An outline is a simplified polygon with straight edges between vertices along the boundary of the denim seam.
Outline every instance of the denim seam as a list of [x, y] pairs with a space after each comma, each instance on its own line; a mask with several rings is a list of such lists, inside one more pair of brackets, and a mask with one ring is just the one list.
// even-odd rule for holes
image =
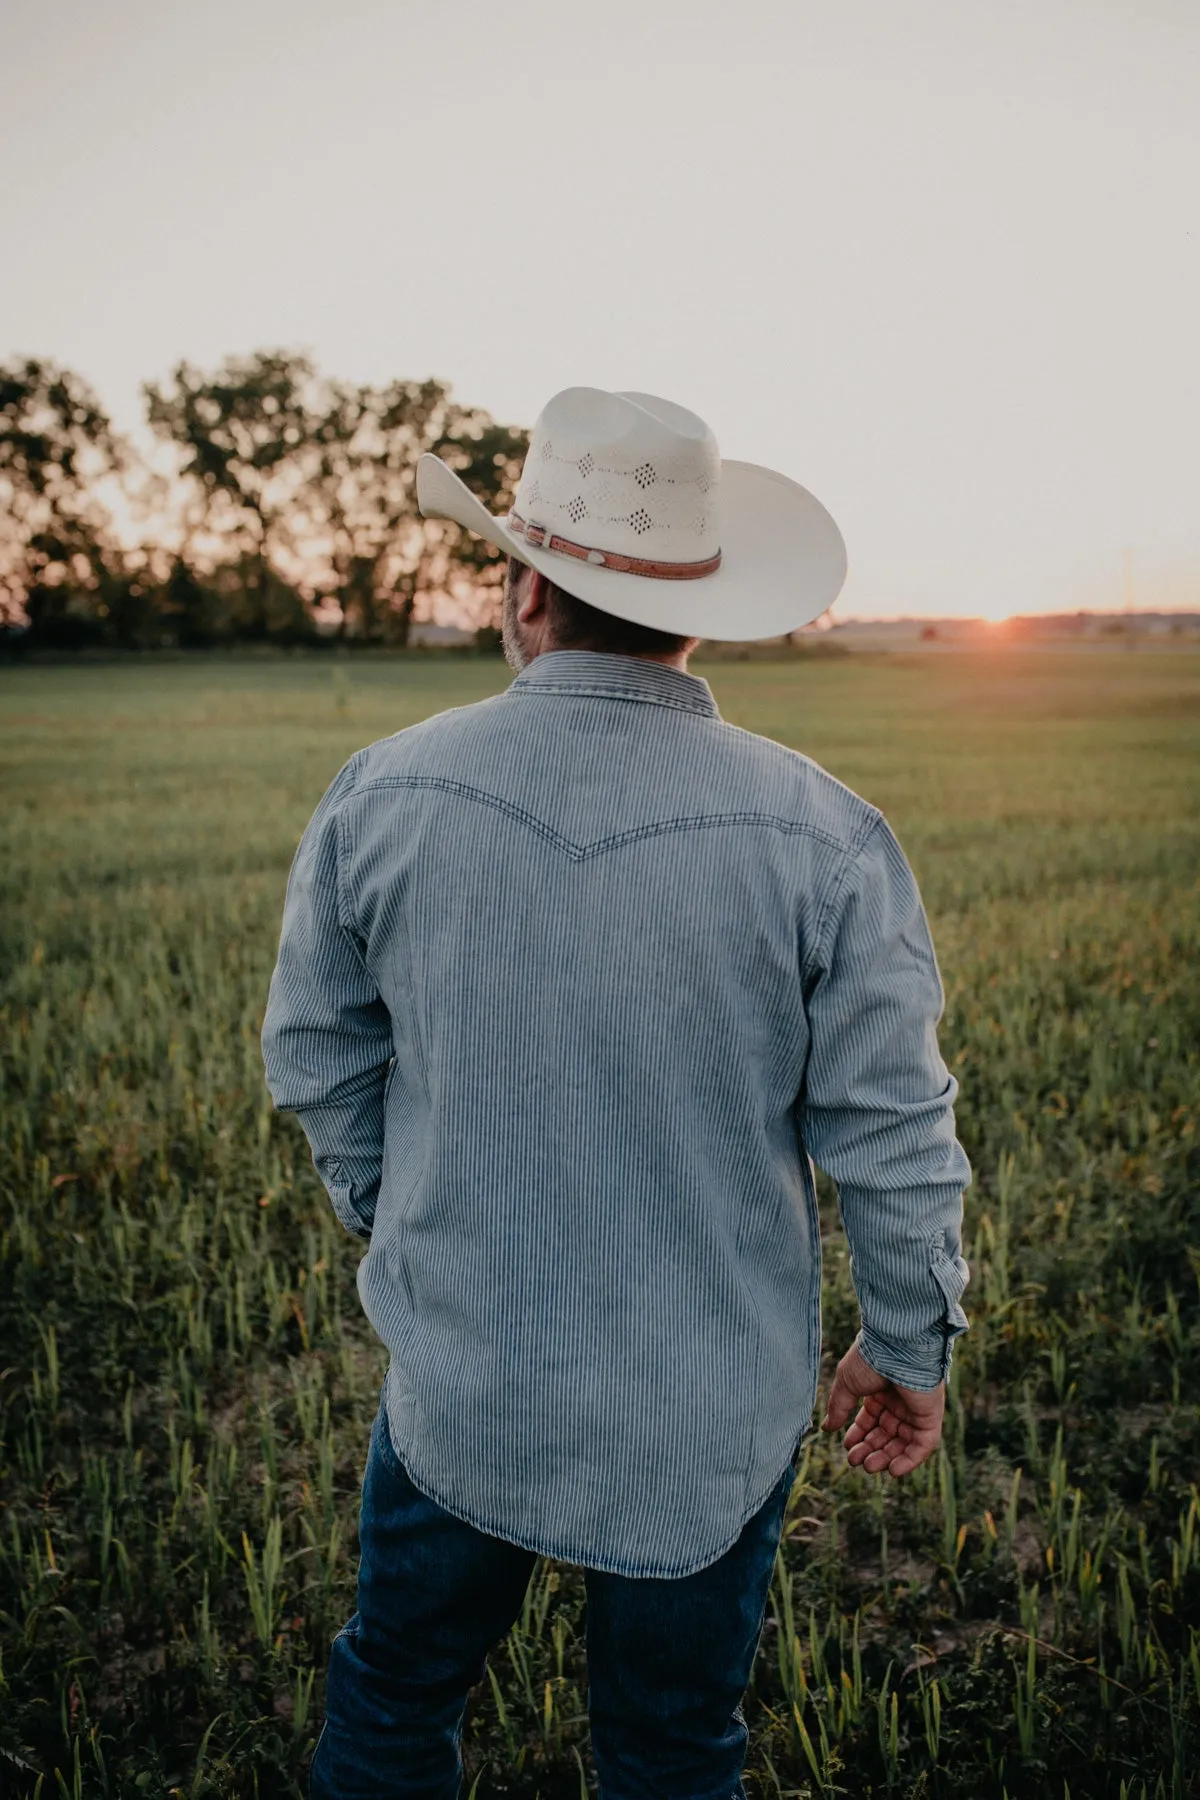
[[360, 796], [376, 789], [386, 790], [404, 788], [441, 790], [489, 806], [504, 815], [527, 825], [550, 843], [570, 854], [578, 854], [578, 846], [525, 809], [476, 787], [445, 777], [426, 775], [392, 775], [375, 777], [356, 789], [356, 795]]
[[441, 790], [492, 808], [525, 825], [574, 861], [581, 861], [613, 848], [672, 832], [739, 824], [760, 824], [790, 835], [804, 836], [843, 852], [847, 849], [842, 841], [807, 822], [793, 821], [769, 813], [743, 812], [687, 816], [640, 826], [580, 846], [526, 810], [474, 786], [443, 777], [414, 775], [410, 776], [379, 776], [354, 789], [356, 799], [374, 789], [416, 788]]
[[396, 994], [404, 999], [417, 1073], [426, 1102], [430, 1100], [429, 1067], [425, 1046], [423, 1027], [420, 1020], [415, 985], [409, 972], [418, 966], [413, 946], [407, 908], [399, 908], [397, 917], [398, 935], [402, 935], [406, 954], [402, 965], [398, 950], [394, 950], [392, 956], [392, 977]]
[[878, 828], [883, 816], [878, 810], [873, 808], [863, 827], [851, 845], [835, 875], [830, 892], [821, 911], [810, 954], [801, 970], [802, 981], [806, 981], [816, 959], [824, 948], [826, 933], [841, 898], [849, 874], [861, 855], [869, 839]]
[[346, 865], [350, 854], [349, 829], [345, 802], [351, 798], [357, 790], [357, 766], [363, 753], [359, 751], [346, 766], [352, 773], [350, 789], [339, 804], [335, 814], [336, 839], [335, 876], [335, 894], [339, 923], [356, 958], [364, 972], [374, 980], [367, 963], [364, 951], [357, 938], [346, 891]]

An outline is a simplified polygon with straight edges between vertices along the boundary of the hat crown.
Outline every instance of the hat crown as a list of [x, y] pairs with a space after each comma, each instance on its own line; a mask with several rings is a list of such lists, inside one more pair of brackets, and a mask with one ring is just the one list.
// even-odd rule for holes
[[589, 548], [643, 559], [675, 563], [702, 562], [720, 550], [719, 495], [721, 460], [714, 433], [699, 416], [659, 396], [574, 386], [554, 394], [537, 417], [512, 509], [522, 521]]

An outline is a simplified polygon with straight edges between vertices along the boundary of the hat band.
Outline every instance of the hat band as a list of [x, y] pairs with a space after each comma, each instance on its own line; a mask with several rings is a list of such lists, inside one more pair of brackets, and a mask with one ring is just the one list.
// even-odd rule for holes
[[606, 566], [617, 572], [666, 580], [687, 580], [705, 576], [715, 572], [721, 565], [722, 555], [720, 549], [711, 557], [697, 562], [671, 562], [631, 557], [616, 552], [594, 549], [551, 534], [545, 526], [525, 521], [513, 511], [507, 515], [507, 525], [514, 534], [523, 537], [530, 546], [584, 561], [595, 566]]

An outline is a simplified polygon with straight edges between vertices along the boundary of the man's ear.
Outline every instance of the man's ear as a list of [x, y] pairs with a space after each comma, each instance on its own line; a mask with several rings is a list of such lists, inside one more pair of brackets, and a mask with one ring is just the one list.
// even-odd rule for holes
[[529, 623], [540, 615], [545, 609], [545, 591], [547, 584], [547, 579], [537, 568], [527, 565], [521, 587], [521, 597], [518, 608], [518, 617], [522, 623]]

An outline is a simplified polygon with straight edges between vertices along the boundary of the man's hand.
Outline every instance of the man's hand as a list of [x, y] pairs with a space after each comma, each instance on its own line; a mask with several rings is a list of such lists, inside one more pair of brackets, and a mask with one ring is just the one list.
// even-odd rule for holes
[[927, 1391], [909, 1389], [894, 1383], [872, 1369], [853, 1344], [838, 1364], [821, 1430], [838, 1430], [849, 1421], [860, 1398], [862, 1402], [844, 1438], [849, 1463], [875, 1475], [887, 1470], [894, 1478], [907, 1475], [923, 1463], [940, 1444], [945, 1401], [945, 1383]]

